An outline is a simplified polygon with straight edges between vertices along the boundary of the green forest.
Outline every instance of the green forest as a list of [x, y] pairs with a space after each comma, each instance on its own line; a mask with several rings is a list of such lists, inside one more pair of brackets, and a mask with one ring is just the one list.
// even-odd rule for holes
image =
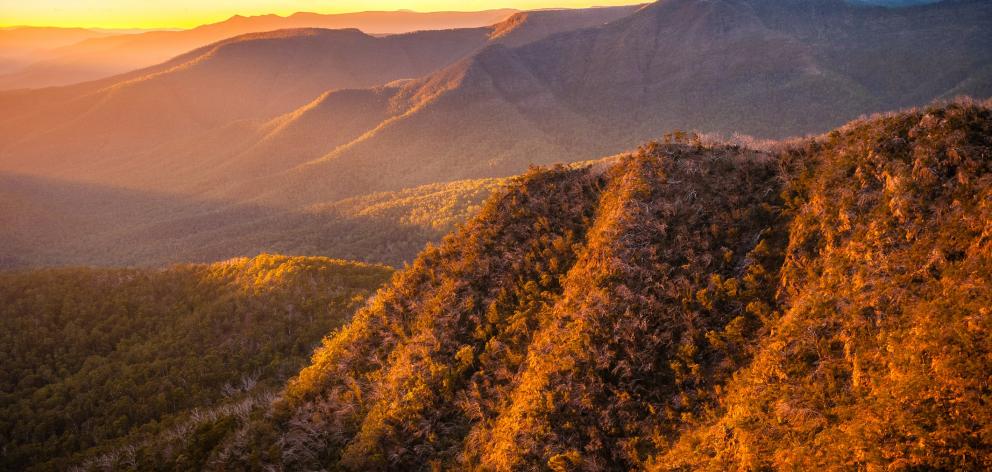
[[[2, 470], [62, 470], [84, 459], [163, 434], [183, 435], [199, 418], [216, 416], [215, 409], [237, 405], [251, 407], [264, 401], [303, 365], [320, 339], [346, 321], [357, 306], [391, 276], [391, 268], [316, 257], [261, 256], [206, 265], [180, 265], [164, 269], [50, 269], [0, 275], [0, 443], [4, 444], [0, 464]], [[180, 470], [183, 458], [176, 458]]]

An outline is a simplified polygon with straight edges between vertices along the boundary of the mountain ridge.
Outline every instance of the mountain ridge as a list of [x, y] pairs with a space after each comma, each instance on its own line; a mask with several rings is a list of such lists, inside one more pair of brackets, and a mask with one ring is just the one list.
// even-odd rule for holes
[[[555, 28], [541, 27], [542, 33], [531, 32], [525, 25], [496, 40], [489, 39], [489, 28], [420, 32], [376, 38], [354, 31], [347, 33], [335, 30], [290, 30], [296, 32], [258, 33], [232, 38], [189, 52], [161, 65], [97, 82], [37, 93], [42, 97], [46, 94], [68, 94], [71, 102], [53, 100], [48, 111], [33, 111], [34, 106], [19, 106], [13, 101], [5, 139], [8, 160], [19, 153], [15, 147], [33, 130], [55, 127], [52, 137], [36, 138], [34, 156], [21, 158], [28, 166], [37, 168], [41, 162], [73, 153], [79, 161], [86, 154], [104, 155], [109, 153], [140, 154], [149, 136], [160, 142], [172, 140], [177, 132], [166, 126], [155, 132], [130, 133], [116, 125], [123, 120], [133, 126], [165, 115], [182, 126], [183, 120], [169, 117], [171, 113], [206, 117], [208, 123], [185, 124], [199, 129], [228, 124], [233, 120], [254, 119], [263, 120], [302, 107], [330, 89], [368, 87], [400, 79], [422, 76], [470, 54], [490, 41], [522, 40], [519, 35], [531, 37], [599, 19], [616, 17], [630, 11], [630, 7], [596, 8], [579, 16], [567, 10], [542, 12], [541, 16], [558, 18]], [[107, 140], [90, 144], [97, 149], [80, 148], [88, 140], [84, 137], [70, 138], [67, 130], [58, 130], [58, 123], [74, 115], [66, 112], [66, 103], [77, 103], [83, 112], [92, 115], [100, 104], [100, 95], [119, 87], [133, 95], [141, 92], [129, 90], [142, 83], [144, 77], [148, 87], [165, 88], [174, 98], [166, 105], [176, 112], [132, 110], [148, 92], [133, 99], [113, 98], [112, 103], [122, 111], [104, 112], [109, 116], [102, 128], [114, 128], [114, 133]], [[254, 56], [267, 42], [273, 43], [273, 47], [288, 48], [290, 42], [297, 45], [292, 55], [302, 57], [289, 63], [302, 69], [297, 79], [282, 72], [271, 86], [259, 82], [253, 89], [241, 90], [223, 83], [240, 78], [234, 73], [241, 69], [247, 83], [258, 82], [252, 71], [285, 69], [286, 65], [265, 56], [256, 61], [250, 56], [241, 58], [225, 70], [218, 63], [217, 54], [233, 55], [233, 47], [250, 47]], [[345, 48], [344, 40], [366, 44], [365, 49], [350, 51], [338, 62], [327, 59], [327, 51]], [[76, 134], [107, 135], [106, 129], [98, 128], [99, 120], [78, 120], [85, 127]], [[203, 70], [195, 73], [212, 82], [198, 83], [175, 75], [185, 72], [186, 76], [208, 67], [217, 71]], [[213, 90], [210, 100], [201, 98], [197, 91], [206, 88]], [[67, 142], [62, 149], [43, 149], [52, 142]], [[6, 94], [12, 100], [30, 100], [23, 94]], [[290, 96], [285, 90], [289, 85], [300, 91]], [[214, 96], [227, 97], [219, 109]], [[309, 58], [301, 51], [310, 51], [322, 57]], [[73, 175], [85, 174], [83, 169], [73, 169]], [[151, 170], [161, 179], [160, 168]], [[257, 97], [257, 101], [247, 102], [245, 97]], [[125, 120], [121, 112], [135, 115]], [[359, 59], [358, 53], [366, 53], [367, 59]], [[322, 70], [319, 66], [330, 62], [331, 66]], [[88, 162], [90, 168], [99, 167]]]
[[[249, 418], [217, 419], [227, 433], [203, 458], [202, 468], [344, 469], [629, 470], [870, 468], [874, 467], [979, 469], [990, 464], [987, 374], [992, 355], [988, 306], [991, 289], [988, 189], [992, 182], [992, 111], [987, 103], [962, 101], [864, 118], [817, 137], [786, 143], [769, 152], [734, 145], [702, 143], [696, 136], [671, 135], [668, 143], [647, 143], [636, 152], [593, 165], [532, 169], [491, 197], [476, 217], [418, 257], [357, 311], [350, 324], [328, 337], [270, 407]], [[134, 463], [175, 460], [155, 452], [174, 447], [173, 459], [203, 444], [165, 441], [132, 452]]]

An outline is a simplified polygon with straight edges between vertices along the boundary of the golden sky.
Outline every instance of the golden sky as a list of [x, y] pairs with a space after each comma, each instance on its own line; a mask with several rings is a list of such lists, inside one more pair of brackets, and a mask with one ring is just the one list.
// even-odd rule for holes
[[596, 5], [616, 5], [642, 3], [636, 0], [471, 0], [353, 0], [331, 1], [306, 0], [41, 0], [0, 0], [0, 26], [28, 25], [37, 26], [128, 28], [185, 28], [223, 20], [235, 14], [254, 15], [271, 13], [286, 15], [299, 11], [326, 13], [338, 13], [358, 11], [407, 9], [418, 11], [470, 11], [500, 8], [532, 9], [555, 7], [586, 7]]

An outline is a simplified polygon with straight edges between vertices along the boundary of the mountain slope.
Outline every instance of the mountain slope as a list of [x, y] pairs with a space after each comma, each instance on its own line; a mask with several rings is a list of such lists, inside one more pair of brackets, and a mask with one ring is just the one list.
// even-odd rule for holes
[[989, 305], [992, 288], [989, 190], [992, 183], [992, 111], [986, 106], [962, 103], [863, 120], [771, 155], [731, 146], [652, 144], [611, 164], [530, 172], [489, 201], [478, 217], [405, 269], [342, 329], [327, 340], [266, 415], [239, 422], [206, 463], [227, 467], [386, 469], [477, 468], [492, 470], [766, 469], [875, 467], [980, 469], [990, 465], [987, 373], [992, 363]]
[[0, 464], [4, 470], [64, 470], [83, 458], [163, 433], [182, 435], [210, 412], [242, 409], [265, 404], [275, 388], [298, 369], [322, 334], [342, 324], [356, 304], [389, 278], [390, 268], [321, 258], [295, 258], [265, 255], [206, 265], [183, 265], [161, 270], [106, 269], [64, 269], [0, 274], [0, 336], [4, 337], [0, 353], [0, 438], [4, 443]]
[[754, 361], [729, 384], [717, 410], [654, 462], [660, 468], [766, 468], [869, 467], [888, 463], [888, 468], [977, 470], [990, 467], [990, 427], [988, 374], [992, 359], [992, 248], [989, 223], [992, 219], [992, 115], [988, 108], [950, 107], [857, 123], [795, 152], [797, 176], [787, 189], [795, 207], [780, 285], [783, 301], [780, 318], [754, 351]]
[[639, 9], [643, 5], [630, 5], [611, 7], [594, 7], [578, 9], [558, 9], [529, 11], [516, 13], [503, 21], [494, 25], [491, 35], [493, 42], [511, 47], [523, 45], [563, 32], [602, 25], [627, 16]]
[[64, 85], [107, 77], [135, 69], [151, 66], [191, 50], [235, 36], [282, 29], [317, 28], [341, 29], [355, 28], [372, 35], [407, 33], [417, 31], [483, 27], [502, 21], [517, 11], [508, 9], [473, 12], [441, 12], [421, 13], [406, 11], [380, 12], [365, 12], [329, 15], [301, 12], [285, 17], [270, 15], [246, 17], [237, 15], [225, 21], [180, 31], [159, 31], [118, 35], [81, 41], [38, 56], [33, 63], [19, 70], [0, 76], [0, 89], [35, 88]]
[[[293, 110], [329, 88], [349, 88], [368, 87], [401, 78], [426, 74], [455, 61], [487, 41], [487, 29], [453, 30], [376, 38], [354, 30], [306, 30], [287, 30], [236, 37], [187, 54], [165, 64], [125, 76], [90, 92], [83, 93], [62, 104], [26, 116], [8, 118], [4, 154], [18, 156], [24, 165], [5, 159], [5, 166], [15, 171], [28, 167], [32, 173], [80, 174], [113, 156], [126, 157], [124, 166], [134, 161], [132, 155], [182, 136], [200, 133], [241, 119], [264, 118]], [[65, 113], [76, 108], [77, 113]]]
[[[693, 322], [692, 332], [701, 337], [711, 324], [719, 329], [734, 318], [729, 315], [747, 304], [748, 298], [707, 310], [680, 286], [731, 277], [738, 272], [774, 221], [775, 184], [774, 161], [753, 153], [743, 156], [731, 149], [696, 150], [670, 145], [625, 159], [602, 176], [584, 169], [533, 175], [496, 200], [456, 237], [422, 256], [405, 274], [404, 283], [378, 296], [379, 303], [356, 315], [356, 321], [330, 342], [287, 389], [286, 448], [277, 459], [290, 468], [313, 467], [314, 461], [340, 460], [353, 469], [403, 467], [435, 460], [443, 464], [484, 464], [495, 468], [532, 467], [531, 456], [550, 458], [543, 449], [527, 451], [529, 445], [559, 449], [557, 440], [536, 436], [557, 424], [571, 429], [576, 412], [543, 410], [575, 399], [599, 415], [625, 416], [662, 405], [673, 380], [668, 364], [677, 361], [663, 347], [680, 341], [678, 323]], [[583, 425], [574, 424], [575, 431], [560, 439], [561, 444], [598, 444], [604, 454], [621, 454], [628, 447], [590, 435]], [[595, 371], [646, 378], [634, 391], [623, 393], [597, 385]], [[547, 378], [550, 369], [571, 369], [569, 385]], [[340, 386], [368, 384], [368, 390], [352, 393]], [[642, 335], [658, 344], [651, 347], [634, 344]], [[314, 458], [298, 455], [307, 450], [328, 451]], [[519, 410], [540, 407], [531, 420]], [[683, 303], [694, 305], [695, 314], [682, 313]], [[629, 404], [615, 402], [629, 397]]]
[[[992, 27], [992, 5], [970, 0], [894, 9], [851, 5], [840, 0], [818, 0], [814, 2], [755, 0], [675, 0], [654, 3], [607, 25], [568, 32], [514, 48], [494, 46], [431, 77], [406, 85], [396, 96], [418, 98], [406, 102], [403, 113], [346, 146], [331, 151], [325, 158], [287, 173], [286, 185], [268, 193], [300, 198], [285, 188], [335, 192], [342, 187], [322, 185], [340, 173], [373, 188], [389, 188], [397, 179], [405, 186], [436, 180], [441, 168], [446, 179], [518, 173], [529, 163], [545, 164], [618, 152], [674, 129], [696, 129], [702, 132], [739, 133], [772, 138], [823, 131], [863, 114], [919, 104], [965, 92], [981, 98], [992, 95], [988, 71], [992, 57], [984, 32]], [[458, 129], [456, 136], [438, 136], [438, 130]]]

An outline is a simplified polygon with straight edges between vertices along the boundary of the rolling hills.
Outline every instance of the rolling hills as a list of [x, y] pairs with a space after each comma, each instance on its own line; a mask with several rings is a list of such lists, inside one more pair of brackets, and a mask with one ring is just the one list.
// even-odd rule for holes
[[413, 259], [428, 242], [435, 242], [473, 215], [490, 194], [504, 183], [501, 179], [480, 179], [426, 185], [393, 192], [380, 192], [303, 207], [293, 211], [256, 204], [192, 199], [166, 194], [0, 174], [0, 270], [58, 266], [160, 266], [181, 262], [206, 262], [262, 253], [329, 254], [346, 259], [400, 266]]
[[[774, 152], [689, 142], [651, 143], [634, 153], [600, 165], [532, 170], [489, 200], [478, 216], [438, 245], [427, 249], [325, 343], [264, 414], [221, 420], [226, 434], [197, 466], [210, 469], [347, 470], [483, 469], [488, 470], [682, 470], [864, 468], [976, 470], [992, 465], [989, 437], [990, 300], [992, 289], [989, 187], [992, 183], [992, 113], [987, 104], [960, 102], [857, 121], [817, 138], [795, 141]], [[135, 464], [171, 460], [160, 452], [168, 440], [130, 453]], [[175, 454], [203, 446], [186, 441]]]
[[[236, 161], [243, 150], [277, 162], [302, 142], [318, 139], [317, 158], [335, 145], [351, 142], [407, 104], [386, 104], [375, 91], [350, 91], [430, 74], [494, 43], [522, 43], [559, 31], [596, 24], [630, 13], [635, 7], [617, 7], [577, 11], [562, 10], [521, 14], [492, 27], [431, 31], [376, 37], [354, 30], [295, 29], [236, 36], [187, 53], [162, 64], [99, 81], [54, 89], [0, 93], [0, 101], [7, 109], [0, 134], [0, 164], [5, 171], [54, 177], [71, 175], [73, 179], [120, 184], [149, 191], [155, 183], [174, 191], [189, 179], [208, 174], [214, 186], [218, 180], [240, 182], [237, 163], [216, 174], [209, 174], [222, 158]], [[278, 136], [281, 131], [293, 132], [304, 125], [312, 128], [307, 135]], [[300, 159], [283, 162], [276, 170], [285, 170], [301, 163]], [[280, 147], [270, 146], [275, 138], [282, 138]], [[178, 153], [191, 153], [187, 159], [176, 159]], [[337, 91], [347, 97], [327, 97]], [[336, 134], [326, 131], [344, 127]], [[184, 175], [170, 176], [179, 169]]]
[[[557, 10], [515, 15], [507, 24], [484, 28], [421, 32], [376, 38], [354, 30], [288, 30], [235, 37], [181, 56], [162, 65], [95, 82], [37, 91], [0, 92], [0, 103], [7, 109], [0, 132], [0, 167], [4, 172], [3, 250], [6, 267], [43, 264], [157, 264], [162, 262], [205, 261], [267, 251], [321, 254], [395, 264], [411, 259], [427, 240], [436, 239], [451, 227], [442, 225], [422, 230], [376, 232], [362, 228], [391, 227], [389, 222], [368, 223], [324, 211], [351, 197], [353, 202], [376, 190], [286, 208], [237, 190], [323, 155], [329, 147], [349, 143], [395, 111], [389, 100], [392, 85], [370, 89], [350, 88], [426, 74], [494, 42], [521, 43], [566, 29], [594, 24], [630, 13], [636, 6], [573, 11]], [[393, 189], [388, 192], [419, 192], [434, 183]], [[470, 184], [450, 184], [475, 196]], [[275, 237], [283, 229], [299, 236]], [[57, 216], [46, 219], [36, 208]], [[363, 238], [384, 241], [380, 243], [361, 242]]]
[[4, 74], [14, 71], [31, 63], [41, 54], [46, 51], [76, 43], [88, 39], [109, 35], [111, 32], [98, 31], [82, 28], [32, 27], [8, 27], [0, 29], [0, 74]]
[[[329, 88], [360, 88], [426, 74], [462, 58], [486, 42], [488, 29], [474, 29], [416, 33], [377, 38], [355, 30], [298, 29], [239, 36], [187, 53], [159, 66], [96, 83], [78, 85], [62, 92], [72, 94], [66, 99], [37, 107], [32, 101], [20, 115], [15, 108], [5, 119], [4, 150], [22, 161], [7, 162], [9, 170], [20, 171], [28, 160], [33, 172], [85, 175], [87, 170], [109, 161], [126, 161], [121, 165], [134, 167], [142, 159], [135, 156], [174, 141], [184, 139], [243, 120], [267, 118], [294, 110]], [[206, 166], [202, 158], [208, 156], [206, 148], [194, 165]], [[165, 158], [160, 153], [144, 160]], [[59, 157], [68, 155], [75, 156], [68, 160]]]
[[0, 360], [0, 438], [5, 446], [0, 456], [0, 468], [7, 470], [65, 470], [86, 457], [162, 434], [183, 436], [219, 412], [236, 412], [266, 403], [276, 389], [301, 366], [322, 335], [344, 323], [358, 303], [390, 277], [390, 268], [321, 258], [297, 258], [267, 255], [206, 265], [182, 265], [160, 270], [108, 269], [60, 269], [0, 274]]

